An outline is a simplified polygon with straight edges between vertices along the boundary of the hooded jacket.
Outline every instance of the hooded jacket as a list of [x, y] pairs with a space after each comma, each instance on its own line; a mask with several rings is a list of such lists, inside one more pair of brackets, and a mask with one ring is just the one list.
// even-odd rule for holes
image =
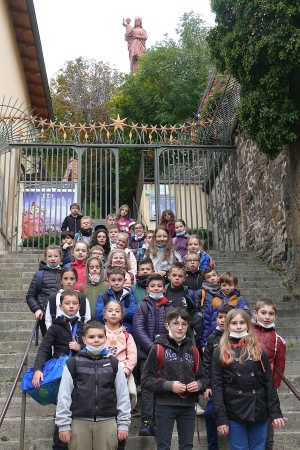
[[80, 222], [83, 215], [79, 214], [76, 217], [71, 214], [67, 216], [66, 217], [61, 226], [61, 231], [67, 230], [71, 231], [75, 234], [79, 231], [80, 227]]
[[[200, 357], [199, 360], [199, 366], [196, 375], [193, 371], [194, 365], [194, 355], [190, 339], [185, 337], [180, 345], [167, 335], [157, 337], [151, 349], [145, 365], [141, 380], [142, 388], [146, 389], [155, 393], [158, 404], [164, 405], [185, 406], [190, 406], [194, 408], [195, 401], [197, 401], [200, 392], [205, 391], [205, 379]], [[181, 397], [172, 391], [173, 381], [178, 381], [186, 385], [196, 380], [199, 388], [199, 392], [188, 393]], [[164, 346], [164, 357], [160, 373], [158, 373], [157, 344]]]
[[[100, 281], [96, 284], [92, 284], [90, 280], [89, 273], [88, 264], [86, 264], [86, 280], [84, 284], [79, 285], [79, 292], [85, 294], [89, 301], [91, 310], [91, 317], [95, 320], [95, 310], [96, 304], [99, 294], [107, 291], [108, 285], [106, 281], [104, 281], [104, 267], [100, 258], [97, 258], [100, 264], [101, 269], [100, 276]], [[92, 258], [95, 259], [95, 257]]]
[[137, 361], [137, 348], [133, 338], [130, 333], [124, 334], [126, 330], [124, 326], [120, 326], [117, 330], [113, 331], [109, 329], [106, 324], [106, 347], [110, 354], [114, 356], [122, 363], [124, 372], [128, 376], [133, 370], [136, 365]]
[[[124, 287], [120, 298], [119, 303], [123, 306], [125, 313], [123, 324], [127, 331], [132, 334], [133, 330], [133, 324], [132, 326], [133, 316], [137, 306], [135, 298], [131, 291], [125, 288]], [[98, 297], [95, 310], [96, 319], [104, 323], [103, 312], [105, 308], [105, 304], [102, 292]], [[109, 301], [117, 300], [113, 291], [110, 287], [107, 291]]]
[[57, 293], [61, 286], [60, 284], [61, 268], [53, 269], [49, 268], [46, 262], [42, 261], [39, 264], [39, 270], [44, 270], [42, 279], [40, 292], [39, 293], [36, 285], [37, 277], [37, 273], [35, 273], [30, 284], [28, 291], [26, 295], [26, 301], [30, 309], [34, 313], [40, 309], [45, 313], [46, 308], [49, 297], [51, 293]]

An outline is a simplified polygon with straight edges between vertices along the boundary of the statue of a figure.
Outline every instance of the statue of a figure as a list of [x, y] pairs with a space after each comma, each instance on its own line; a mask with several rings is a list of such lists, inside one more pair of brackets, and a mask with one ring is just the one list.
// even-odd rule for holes
[[138, 60], [146, 48], [147, 33], [142, 26], [142, 19], [139, 17], [135, 17], [134, 28], [130, 26], [131, 18], [123, 19], [123, 25], [126, 29], [125, 39], [128, 43], [128, 47], [130, 63], [130, 68], [131, 72], [136, 73], [138, 66]]

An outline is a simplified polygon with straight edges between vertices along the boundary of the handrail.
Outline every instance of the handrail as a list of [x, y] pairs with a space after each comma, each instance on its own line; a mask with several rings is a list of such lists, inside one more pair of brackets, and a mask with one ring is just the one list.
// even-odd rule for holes
[[[4, 406], [0, 418], [0, 427], [1, 427], [13, 396], [20, 376], [22, 372], [23, 367], [27, 365], [28, 354], [30, 349], [31, 344], [36, 332], [37, 326], [39, 319], [36, 319], [34, 326], [31, 332], [29, 340], [21, 362], [16, 376], [11, 389]], [[20, 449], [23, 449], [24, 445], [24, 441], [25, 411], [25, 406], [22, 398], [22, 412], [21, 416], [20, 437]], [[24, 393], [25, 397], [27, 395]]]
[[274, 368], [274, 369], [278, 374], [284, 382], [296, 397], [300, 402], [300, 395], [299, 393], [285, 376], [275, 365]]

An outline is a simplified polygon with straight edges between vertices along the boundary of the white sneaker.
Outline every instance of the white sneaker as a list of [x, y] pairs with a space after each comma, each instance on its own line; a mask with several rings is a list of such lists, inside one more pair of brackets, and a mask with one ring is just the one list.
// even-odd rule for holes
[[196, 416], [204, 415], [204, 411], [199, 404], [195, 403], [195, 412]]

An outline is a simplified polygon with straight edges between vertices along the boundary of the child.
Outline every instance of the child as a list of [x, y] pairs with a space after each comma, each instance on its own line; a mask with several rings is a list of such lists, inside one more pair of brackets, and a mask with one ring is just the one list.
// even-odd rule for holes
[[[179, 449], [192, 449], [195, 426], [195, 415], [194, 406], [200, 391], [205, 390], [205, 381], [203, 367], [199, 363], [195, 371], [196, 361], [195, 352], [199, 352], [185, 335], [189, 324], [189, 316], [186, 311], [176, 308], [167, 314], [166, 325], [169, 335], [158, 336], [151, 349], [144, 368], [141, 381], [142, 387], [155, 393], [157, 401], [156, 406], [156, 441], [158, 450], [166, 450], [171, 448], [172, 435], [175, 419], [177, 424]], [[158, 361], [158, 345], [163, 346], [163, 359], [161, 368]], [[198, 353], [198, 363], [200, 358]]]
[[[66, 290], [73, 289], [78, 279], [77, 271], [72, 267], [67, 267], [61, 270], [60, 282], [62, 287], [56, 294], [50, 294], [46, 309], [45, 318], [45, 322], [47, 330], [50, 326], [55, 318], [61, 316], [61, 307], [60, 309], [61, 302], [60, 298], [62, 293]], [[80, 296], [80, 307], [82, 307], [85, 301], [85, 311], [83, 319], [84, 323], [91, 319], [91, 312], [89, 300], [84, 296]], [[54, 317], [52, 314], [51, 309], [52, 296], [55, 296], [55, 307], [56, 307]], [[77, 312], [77, 315], [80, 320], [82, 311], [81, 310]]]
[[284, 420], [280, 408], [277, 392], [273, 382], [272, 372], [267, 356], [255, 336], [252, 324], [249, 316], [244, 310], [235, 309], [227, 313], [225, 330], [220, 342], [220, 346], [214, 351], [212, 366], [212, 379], [214, 410], [218, 432], [222, 434], [227, 434], [230, 450], [264, 450], [267, 436], [268, 424], [268, 419], [272, 420], [272, 425], [277, 428], [284, 426]]
[[63, 267], [68, 267], [71, 263], [72, 261], [71, 256], [71, 252], [74, 242], [75, 234], [71, 231], [69, 231], [65, 230], [67, 231], [62, 231], [61, 236], [61, 246], [60, 246], [62, 250], [62, 261]]
[[129, 18], [125, 18], [127, 19], [123, 19], [122, 25], [125, 26], [126, 32], [126, 34], [131, 34], [133, 32], [134, 28], [131, 27], [130, 22], [131, 24], [131, 19]]
[[[56, 293], [60, 287], [60, 280], [61, 270], [60, 263], [62, 256], [62, 252], [60, 246], [56, 245], [50, 245], [45, 250], [45, 261], [41, 261], [39, 265], [39, 272], [35, 273], [30, 284], [26, 297], [26, 301], [30, 309], [34, 314], [36, 319], [39, 319], [39, 326], [43, 337], [46, 332], [45, 317], [45, 313], [48, 300], [51, 293]], [[40, 287], [37, 285], [39, 280]]]
[[167, 228], [170, 234], [171, 238], [175, 238], [176, 234], [175, 229], [175, 217], [173, 211], [169, 209], [167, 209], [162, 212], [162, 214], [159, 223], [160, 226], [163, 226]]
[[188, 252], [188, 251], [186, 247], [187, 243], [187, 239], [188, 239], [190, 235], [186, 232], [186, 226], [185, 222], [181, 219], [176, 219], [175, 222], [174, 226], [176, 235], [176, 237], [172, 239], [172, 242], [179, 252], [183, 259]]
[[145, 232], [146, 232], [145, 225], [141, 222], [136, 222], [133, 229], [135, 233], [131, 236], [130, 236], [128, 245], [133, 251], [133, 253], [137, 261], [138, 261], [144, 258], [145, 250], [144, 246]]
[[211, 305], [207, 308], [204, 316], [203, 327], [203, 336], [201, 340], [201, 346], [203, 350], [207, 339], [210, 333], [212, 333], [216, 327], [216, 322], [217, 312], [220, 306], [224, 304], [228, 304], [232, 305], [236, 308], [240, 309], [245, 310], [250, 318], [251, 315], [250, 309], [246, 298], [240, 295], [240, 291], [237, 289], [238, 285], [238, 280], [236, 276], [228, 272], [224, 272], [219, 278], [220, 291], [216, 295], [213, 299]]
[[103, 229], [99, 229], [93, 233], [91, 238], [90, 247], [91, 248], [97, 245], [100, 245], [104, 250], [104, 260], [106, 263], [108, 255], [111, 249], [110, 242], [107, 231]]
[[100, 245], [96, 245], [90, 248], [90, 257], [94, 256], [99, 258], [102, 262], [104, 262], [105, 254], [104, 255], [104, 250]]
[[120, 231], [117, 225], [110, 225], [108, 229], [108, 234], [110, 242], [111, 249], [112, 251], [115, 247], [115, 241]]
[[115, 248], [118, 249], [124, 250], [126, 254], [129, 259], [131, 267], [130, 272], [131, 272], [135, 275], [137, 272], [137, 261], [132, 251], [128, 248], [128, 243], [129, 241], [127, 233], [122, 232], [117, 235], [117, 236], [115, 244]]
[[105, 306], [109, 301], [113, 300], [117, 300], [123, 307], [125, 312], [123, 324], [126, 329], [129, 333], [132, 333], [132, 326], [133, 316], [136, 309], [136, 301], [132, 292], [124, 287], [125, 279], [125, 270], [120, 267], [113, 267], [107, 270], [107, 275], [109, 287], [105, 293], [99, 294], [96, 304], [95, 310], [96, 318], [102, 322], [104, 321], [103, 313]]
[[[146, 290], [147, 294], [143, 301], [137, 305], [133, 320], [133, 329], [138, 351], [138, 363], [141, 374], [142, 373], [149, 353], [156, 336], [168, 333], [164, 325], [166, 317], [166, 313], [172, 308], [170, 303], [164, 295], [164, 280], [162, 276], [158, 274], [153, 274], [148, 277]], [[142, 387], [141, 397], [142, 403], [142, 425], [139, 432], [139, 436], [155, 436], [156, 432], [155, 427], [154, 400], [154, 394]]]
[[91, 315], [94, 320], [95, 317], [95, 310], [97, 299], [100, 293], [106, 292], [108, 288], [108, 284], [104, 280], [104, 268], [101, 259], [97, 257], [93, 256], [87, 260], [86, 267], [86, 279], [85, 283], [79, 285], [79, 292], [86, 295], [89, 299], [89, 301], [91, 308]]
[[[200, 264], [199, 269], [203, 271], [205, 268], [210, 266], [214, 266], [214, 262], [209, 255], [205, 252], [203, 247], [205, 243], [200, 238], [198, 235], [192, 235], [190, 236], [189, 236], [186, 243], [188, 252], [197, 252], [200, 256]], [[186, 255], [183, 261], [184, 263], [186, 260]]]
[[181, 257], [175, 248], [173, 244], [171, 239], [170, 234], [167, 228], [163, 226], [158, 226], [155, 231], [154, 236], [150, 244], [149, 248], [146, 252], [146, 256], [150, 257], [153, 263], [155, 272], [163, 276], [165, 276], [169, 268], [172, 263], [177, 261], [181, 261]]
[[[80, 308], [80, 300], [79, 293], [71, 289], [63, 292], [60, 297], [60, 302], [61, 316], [55, 319], [45, 335], [37, 353], [34, 364], [34, 375], [32, 381], [33, 386], [36, 388], [40, 388], [40, 381], [43, 380], [43, 375], [42, 371], [53, 346], [53, 358], [57, 358], [63, 354], [68, 356], [71, 350], [73, 354], [74, 354], [80, 350], [83, 343], [82, 339], [83, 323], [78, 320], [77, 314]], [[59, 439], [57, 426], [54, 430], [52, 450], [59, 450], [64, 448], [62, 443]]]
[[68, 360], [64, 369], [59, 390], [56, 414], [56, 424], [59, 428], [59, 436], [61, 440], [69, 445], [69, 450], [102, 450], [107, 449], [116, 450], [118, 446], [118, 439], [123, 440], [127, 438], [130, 424], [130, 404], [126, 378], [120, 362], [114, 356], [107, 354], [106, 345], [105, 326], [97, 321], [91, 320], [83, 328], [83, 341], [86, 346], [87, 351], [78, 353], [75, 357]]
[[92, 222], [89, 216], [85, 216], [81, 218], [79, 231], [75, 234], [75, 239], [79, 241], [85, 242], [88, 246], [90, 246], [92, 233]]
[[137, 274], [135, 278], [136, 280], [136, 284], [131, 285], [131, 290], [136, 300], [137, 304], [141, 303], [145, 297], [146, 295], [146, 286], [147, 280], [150, 275], [154, 273], [154, 267], [151, 259], [149, 258], [144, 258], [138, 262], [138, 269]]
[[74, 267], [76, 270], [78, 275], [78, 279], [75, 285], [74, 289], [78, 289], [79, 285], [83, 283], [85, 283], [86, 275], [86, 261], [88, 257], [89, 252], [89, 248], [87, 243], [83, 241], [76, 241], [73, 247], [72, 251], [72, 255], [74, 259], [75, 260], [71, 263], [71, 267]]
[[129, 224], [135, 221], [130, 217], [131, 213], [130, 209], [128, 205], [122, 205], [119, 210], [117, 214], [117, 226], [119, 227], [120, 231], [125, 232], [129, 237]]
[[108, 214], [107, 219], [107, 225], [108, 227], [112, 225], [115, 225], [117, 221], [117, 218], [116, 214]]
[[200, 257], [198, 253], [194, 252], [191, 252], [186, 255], [185, 259], [186, 273], [186, 278], [184, 282], [184, 285], [188, 286], [191, 290], [195, 292], [201, 289], [203, 281], [203, 274], [201, 270], [199, 269], [200, 263]]
[[107, 270], [115, 266], [124, 268], [126, 273], [125, 274], [125, 282], [124, 287], [129, 288], [130, 290], [131, 285], [135, 282], [135, 278], [133, 274], [130, 270], [131, 270], [131, 267], [129, 259], [127, 255], [124, 250], [115, 249], [110, 252], [106, 265]]
[[[263, 347], [268, 357], [273, 375], [274, 384], [277, 389], [280, 387], [281, 382], [281, 378], [274, 369], [274, 366], [278, 368], [283, 374], [285, 369], [286, 351], [286, 345], [284, 339], [275, 331], [275, 321], [277, 317], [277, 311], [274, 301], [267, 299], [262, 299], [256, 303], [256, 306], [253, 313], [255, 319], [253, 325], [255, 334], [260, 343]], [[265, 449], [266, 450], [273, 450], [274, 435], [273, 428], [269, 420], [268, 434]]]
[[203, 317], [204, 317], [207, 309], [211, 304], [213, 300], [220, 290], [219, 280], [219, 276], [216, 270], [212, 267], [207, 267], [203, 273], [204, 281], [201, 288], [195, 292], [195, 299], [196, 311]]
[[82, 219], [83, 215], [79, 214], [80, 209], [80, 205], [77, 203], [72, 203], [70, 207], [71, 214], [66, 217], [63, 222], [61, 226], [61, 231], [69, 230], [70, 231], [74, 233], [74, 235], [79, 231], [80, 227], [80, 220]]
[[145, 232], [145, 237], [143, 247], [145, 250], [148, 249], [151, 242], [154, 234], [154, 230], [149, 230]]
[[206, 425], [208, 450], [218, 450], [218, 437], [217, 428], [214, 417], [214, 413], [212, 395], [211, 371], [213, 352], [219, 345], [225, 326], [226, 316], [233, 306], [228, 305], [224, 305], [219, 308], [217, 316], [217, 327], [208, 337], [203, 356], [203, 366], [205, 375], [206, 389], [204, 396], [208, 403], [205, 409], [204, 414]]

